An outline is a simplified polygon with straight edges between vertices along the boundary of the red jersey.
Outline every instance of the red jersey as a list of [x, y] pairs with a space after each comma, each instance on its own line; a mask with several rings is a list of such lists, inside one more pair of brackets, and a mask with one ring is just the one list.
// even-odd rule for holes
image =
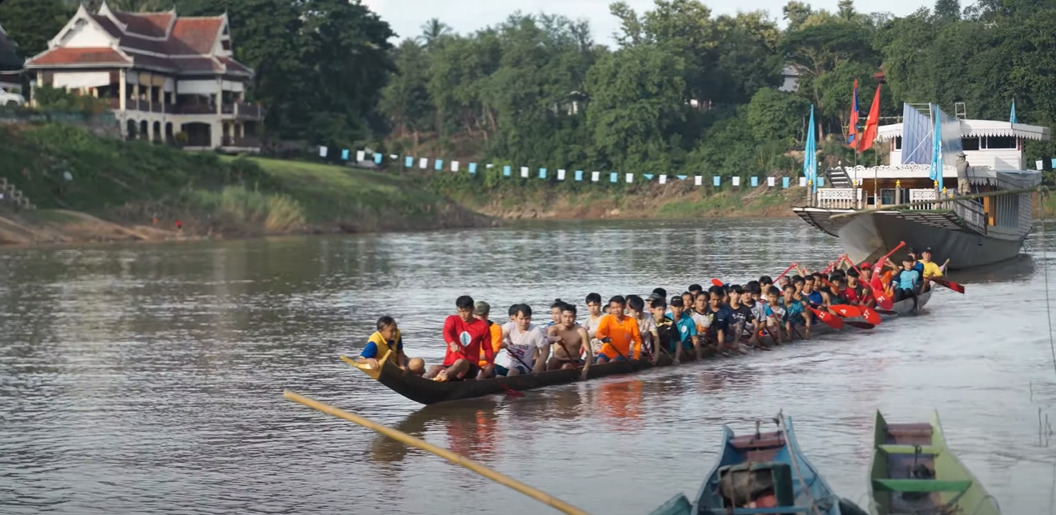
[[479, 359], [482, 349], [487, 362], [494, 362], [494, 351], [491, 345], [481, 345], [485, 342], [490, 342], [490, 331], [488, 325], [484, 321], [474, 318], [467, 322], [457, 315], [451, 315], [446, 318], [443, 330], [443, 336], [446, 347], [448, 342], [456, 342], [460, 348], [458, 352], [452, 352], [450, 346], [446, 348], [443, 366], [451, 366], [459, 359], [466, 359], [475, 364]]

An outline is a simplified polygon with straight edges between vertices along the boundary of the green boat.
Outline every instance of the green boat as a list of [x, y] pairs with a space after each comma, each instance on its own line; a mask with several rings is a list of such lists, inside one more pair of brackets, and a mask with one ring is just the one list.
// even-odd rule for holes
[[869, 476], [870, 512], [875, 515], [903, 514], [910, 515], [988, 515], [1001, 513], [997, 501], [987, 493], [983, 486], [947, 447], [936, 411], [930, 423], [891, 424], [884, 419], [881, 413], [877, 411], [874, 432], [874, 454]]

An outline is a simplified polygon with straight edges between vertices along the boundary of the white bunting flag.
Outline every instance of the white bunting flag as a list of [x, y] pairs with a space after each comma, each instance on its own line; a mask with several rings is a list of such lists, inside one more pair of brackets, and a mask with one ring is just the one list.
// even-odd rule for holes
[[694, 178], [695, 186], [701, 186], [702, 184], [702, 176], [698, 175]]
[[667, 175], [665, 174], [663, 174], [659, 176], [659, 184], [662, 184], [660, 185], [666, 184], [667, 180]]
[[772, 177], [768, 177], [767, 180], [767, 185], [770, 187], [774, 187], [776, 183], [776, 178]]
[[799, 177], [799, 185], [800, 187], [804, 187], [807, 186], [807, 178], [805, 177]]
[[557, 174], [557, 180], [561, 181], [565, 180], [566, 170], [564, 169], [558, 169]]
[[635, 176], [631, 173], [626, 173], [625, 175], [625, 179], [627, 183], [633, 183], [634, 177]]
[[529, 167], [521, 167], [520, 169], [522, 179], [523, 178], [528, 178], [529, 171]]
[[364, 161], [365, 159], [365, 151], [361, 150], [358, 150], [356, 154], [356, 158], [357, 162]]
[[732, 177], [732, 185], [735, 186], [739, 186], [740, 184], [740, 178], [739, 176], [736, 176]]
[[494, 166], [494, 165], [490, 163], [486, 165], [487, 170], [488, 169], [492, 169]]
[[319, 156], [324, 158], [327, 157], [328, 149], [326, 146], [320, 146], [319, 151]]
[[420, 158], [419, 163], [419, 165], [420, 169], [427, 169], [428, 165], [428, 158]]
[[451, 171], [454, 172], [458, 172], [459, 170], [459, 161], [452, 161], [451, 164]]
[[390, 160], [394, 160], [398, 159], [398, 156], [394, 154], [390, 154], [389, 156]]
[[1042, 171], [1043, 169], [1043, 161], [1041, 160], [1037, 160], [1036, 163], [1036, 168], [1038, 171]]
[[593, 171], [591, 174], [591, 181], [594, 182], [598, 182], [600, 178], [600, 172], [598, 171]]

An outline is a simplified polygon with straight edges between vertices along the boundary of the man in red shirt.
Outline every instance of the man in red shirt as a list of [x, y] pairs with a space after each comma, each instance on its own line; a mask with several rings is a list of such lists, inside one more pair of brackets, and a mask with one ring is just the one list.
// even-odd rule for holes
[[[424, 378], [439, 381], [470, 379], [482, 379], [490, 375], [494, 365], [494, 351], [490, 343], [490, 329], [484, 321], [474, 317], [474, 300], [468, 296], [461, 296], [456, 301], [457, 314], [446, 317], [443, 330], [443, 337], [447, 347], [443, 364], [433, 366]], [[482, 368], [477, 364], [482, 348], [487, 364]]]

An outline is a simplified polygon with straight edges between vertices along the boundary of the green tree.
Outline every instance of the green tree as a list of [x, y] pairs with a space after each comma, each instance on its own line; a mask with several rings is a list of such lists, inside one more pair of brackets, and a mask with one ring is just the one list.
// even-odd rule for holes
[[57, 35], [72, 15], [73, 11], [60, 0], [8, 0], [0, 5], [0, 24], [7, 33], [9, 38], [18, 45], [24, 57], [28, 58], [46, 50], [48, 41]]
[[769, 88], [760, 90], [753, 96], [744, 113], [753, 137], [757, 141], [780, 141], [790, 146], [803, 137], [806, 116], [809, 111], [809, 103], [801, 96]]
[[685, 118], [686, 107], [682, 92], [686, 89], [681, 77], [685, 64], [680, 56], [663, 45], [654, 43], [627, 48], [602, 58], [588, 73], [586, 88], [591, 100], [587, 116], [587, 129], [594, 140], [595, 165], [615, 170], [666, 173], [672, 169], [669, 137], [673, 125]]
[[379, 108], [395, 124], [399, 137], [409, 133], [413, 136], [414, 151], [417, 152], [421, 131], [427, 128], [433, 117], [432, 100], [428, 92], [429, 74], [429, 63], [427, 54], [417, 42], [407, 38], [395, 51], [395, 63], [397, 71], [383, 90]]
[[782, 9], [784, 19], [787, 21], [787, 30], [791, 32], [797, 30], [803, 26], [803, 25], [813, 12], [808, 4], [795, 0], [790, 0]]

